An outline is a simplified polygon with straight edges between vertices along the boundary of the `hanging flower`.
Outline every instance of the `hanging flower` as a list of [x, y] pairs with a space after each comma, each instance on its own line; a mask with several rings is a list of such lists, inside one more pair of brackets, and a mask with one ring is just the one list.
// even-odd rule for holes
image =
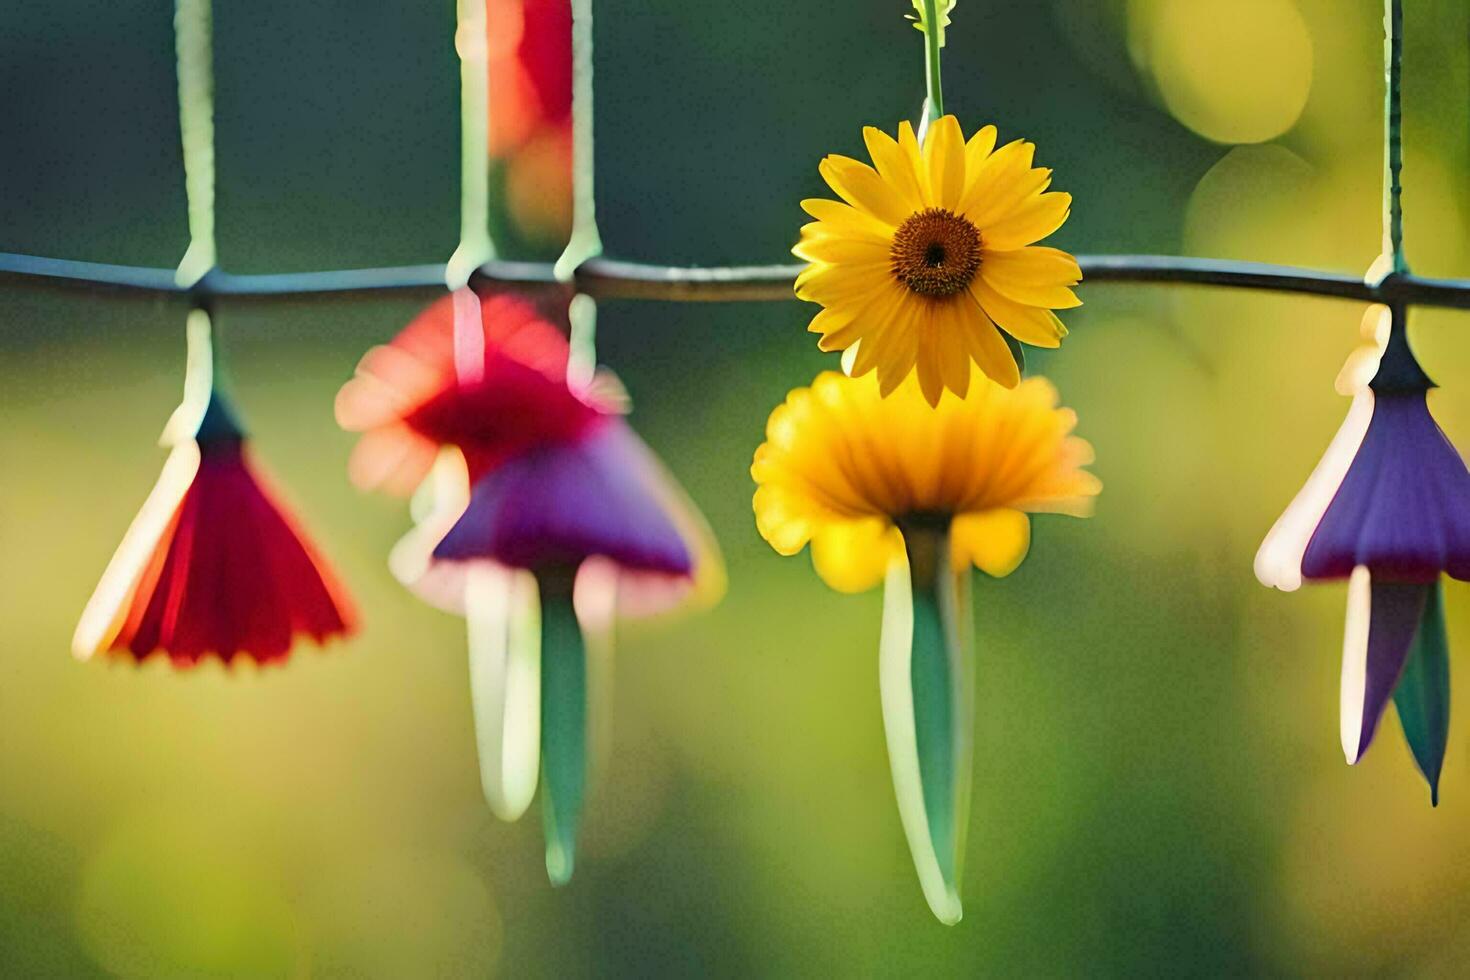
[[[336, 402], [336, 418], [344, 429], [363, 433], [349, 460], [349, 477], [361, 490], [379, 489], [405, 497], [423, 482], [444, 444], [461, 447], [476, 478], [501, 460], [543, 442], [571, 438], [602, 410], [618, 410], [619, 392], [613, 380], [604, 374], [591, 391], [578, 398], [565, 383], [569, 351], [564, 334], [548, 321], [542, 308], [526, 298], [500, 293], [482, 299], [467, 288], [434, 302], [415, 318], [390, 344], [374, 347], [363, 357], [354, 379], [342, 387]], [[455, 336], [456, 301], [474, 308], [466, 315], [480, 330]]]
[[853, 593], [886, 582], [880, 672], [885, 729], [900, 813], [924, 893], [935, 915], [947, 923], [960, 919], [958, 884], [968, 812], [973, 703], [969, 570], [972, 565], [998, 578], [1016, 569], [1030, 548], [1029, 513], [1089, 514], [1101, 484], [1082, 467], [1092, 461], [1091, 445], [1072, 435], [1075, 413], [1057, 406], [1057, 392], [1047, 380], [1035, 377], [1008, 389], [977, 375], [967, 386], [967, 396], [943, 398], [933, 410], [912, 378], [884, 399], [877, 380], [825, 372], [808, 388], [796, 388], [771, 415], [752, 467], [756, 528], [778, 553], [792, 556], [810, 542], [814, 567], [832, 588]]
[[1020, 377], [1012, 341], [1055, 349], [1067, 332], [1053, 311], [1081, 305], [1071, 288], [1081, 280], [1080, 267], [1069, 253], [1033, 244], [1060, 228], [1070, 211], [1071, 195], [1047, 191], [1052, 171], [1032, 166], [1034, 145], [1018, 139], [996, 150], [997, 128], [986, 125], [965, 142], [957, 119], [946, 115], [934, 123], [921, 147], [910, 124], [901, 123], [897, 141], [874, 127], [864, 128], [864, 139], [875, 166], [834, 154], [821, 161], [820, 173], [842, 200], [806, 199], [801, 205], [816, 221], [805, 225], [794, 254], [810, 263], [796, 281], [796, 296], [824, 306], [809, 326], [824, 351], [844, 350], [844, 365], [854, 377], [876, 370], [880, 392], [886, 397], [915, 369], [924, 399], [935, 406], [946, 387], [963, 398], [969, 386], [972, 360], [993, 381], [1014, 388]]
[[1440, 577], [1470, 578], [1470, 470], [1428, 411], [1427, 392], [1433, 386], [1410, 352], [1402, 319], [1377, 306], [1364, 317], [1365, 344], [1353, 353], [1339, 378], [1339, 390], [1354, 397], [1348, 415], [1306, 484], [1272, 528], [1256, 555], [1255, 572], [1262, 583], [1292, 592], [1305, 580], [1349, 579], [1341, 686], [1340, 735], [1347, 762], [1354, 765], [1369, 747], [1390, 698], [1394, 700], [1414, 757], [1436, 801], [1448, 730], [1448, 672]]
[[241, 654], [262, 663], [285, 661], [297, 635], [305, 634], [319, 643], [355, 629], [351, 602], [295, 523], [263, 485], [250, 462], [246, 441], [223, 394], [213, 388], [208, 317], [198, 310], [190, 319], [190, 375], [185, 398], [164, 436], [173, 446], [158, 482], [124, 538], [81, 617], [73, 642], [74, 653], [83, 660], [103, 653], [141, 659], [162, 650], [176, 666], [187, 667], [214, 653], [228, 664]]
[[614, 617], [649, 615], [683, 605], [713, 601], [723, 589], [723, 572], [713, 538], [691, 503], [619, 413], [624, 407], [619, 386], [604, 373], [582, 391], [568, 386], [566, 340], [529, 302], [508, 296], [479, 300], [462, 292], [428, 310], [387, 347], [371, 350], [337, 401], [340, 422], [367, 431], [353, 455], [359, 484], [402, 486], [425, 474], [417, 525], [394, 550], [389, 563], [396, 576], [433, 605], [466, 616], [483, 789], [493, 810], [504, 819], [517, 819], [533, 800], [540, 770], [549, 875], [559, 885], [572, 874], [586, 776], [589, 691], [588, 647], [608, 651]]

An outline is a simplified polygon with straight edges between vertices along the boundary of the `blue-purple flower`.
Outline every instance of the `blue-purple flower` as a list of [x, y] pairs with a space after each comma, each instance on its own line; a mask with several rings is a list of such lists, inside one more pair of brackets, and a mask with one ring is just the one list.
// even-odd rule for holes
[[1368, 747], [1391, 697], [1395, 702], [1410, 747], [1436, 801], [1448, 727], [1448, 664], [1442, 605], [1441, 575], [1470, 580], [1470, 470], [1431, 415], [1426, 397], [1433, 385], [1415, 360], [1407, 342], [1402, 316], [1375, 306], [1363, 323], [1370, 344], [1353, 355], [1339, 380], [1339, 389], [1354, 396], [1349, 413], [1315, 471], [1265, 539], [1256, 557], [1255, 570], [1263, 584], [1291, 591], [1305, 580], [1349, 580], [1342, 672], [1340, 734], [1347, 762], [1356, 764]]

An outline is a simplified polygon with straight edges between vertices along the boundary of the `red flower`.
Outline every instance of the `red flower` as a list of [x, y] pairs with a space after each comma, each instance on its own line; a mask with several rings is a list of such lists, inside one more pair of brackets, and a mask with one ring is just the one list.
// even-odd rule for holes
[[[423, 481], [443, 444], [461, 448], [474, 480], [505, 459], [534, 446], [576, 438], [603, 413], [616, 410], [617, 393], [602, 382], [599, 393], [579, 397], [566, 386], [568, 342], [531, 301], [503, 293], [479, 299], [467, 289], [432, 303], [388, 344], [372, 348], [362, 358], [355, 377], [340, 390], [336, 403], [336, 419], [345, 429], [364, 433], [349, 460], [349, 476], [360, 489], [379, 489], [408, 496]], [[479, 305], [479, 336], [455, 338], [455, 295], [461, 304]]]
[[82, 617], [74, 639], [74, 652], [83, 660], [103, 652], [141, 659], [161, 649], [177, 667], [192, 666], [212, 652], [228, 663], [241, 654], [263, 663], [285, 661], [296, 636], [304, 633], [319, 643], [354, 630], [355, 614], [346, 595], [295, 524], [262, 485], [249, 462], [243, 438], [214, 395], [195, 439], [176, 444], [154, 489], [115, 554]]

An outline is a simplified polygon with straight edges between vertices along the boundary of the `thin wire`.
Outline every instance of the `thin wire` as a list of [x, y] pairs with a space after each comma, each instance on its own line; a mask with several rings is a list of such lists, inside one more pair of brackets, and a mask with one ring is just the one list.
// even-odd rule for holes
[[[1141, 283], [1194, 285], [1296, 293], [1358, 301], [1470, 309], [1470, 280], [1393, 275], [1371, 284], [1356, 276], [1298, 267], [1217, 259], [1155, 255], [1100, 254], [1076, 256], [1089, 283]], [[185, 294], [203, 297], [287, 297], [326, 294], [443, 288], [446, 273], [443, 264], [293, 273], [233, 274], [215, 268], [193, 287], [178, 286], [172, 270], [0, 253], [0, 275], [78, 286], [111, 288], [157, 294]], [[803, 266], [681, 267], [598, 258], [586, 261], [573, 272], [576, 289], [597, 299], [630, 299], [687, 302], [777, 301], [794, 299], [792, 283]], [[552, 264], [496, 259], [478, 268], [473, 279], [488, 284], [532, 289], [557, 283]]]

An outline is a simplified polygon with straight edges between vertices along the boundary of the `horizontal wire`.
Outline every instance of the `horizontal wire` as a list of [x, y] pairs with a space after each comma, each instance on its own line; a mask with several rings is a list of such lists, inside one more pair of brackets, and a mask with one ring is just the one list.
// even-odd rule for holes
[[[1391, 274], [1372, 284], [1354, 276], [1297, 267], [1217, 259], [1155, 255], [1104, 255], [1077, 256], [1086, 281], [1201, 285], [1299, 293], [1362, 301], [1470, 309], [1470, 280], [1429, 278], [1408, 274]], [[346, 292], [443, 288], [445, 268], [442, 264], [296, 273], [236, 274], [214, 268], [192, 287], [177, 286], [173, 270], [0, 253], [0, 275], [53, 280], [72, 284], [189, 295], [197, 298], [288, 296]], [[575, 288], [596, 298], [677, 301], [764, 301], [792, 299], [794, 279], [804, 266], [677, 267], [599, 258], [585, 261], [574, 273]], [[479, 268], [476, 278], [481, 283], [528, 287], [556, 283], [552, 263], [492, 260]]]

